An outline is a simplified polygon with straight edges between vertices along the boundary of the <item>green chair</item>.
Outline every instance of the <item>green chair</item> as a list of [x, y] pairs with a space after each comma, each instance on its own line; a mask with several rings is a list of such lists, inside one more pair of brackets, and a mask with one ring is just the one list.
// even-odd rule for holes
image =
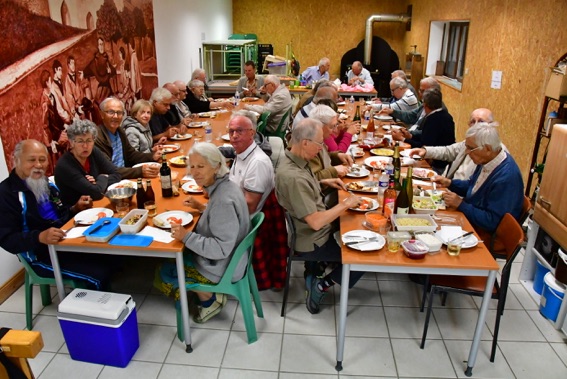
[[[35, 284], [40, 286], [42, 305], [47, 306], [52, 303], [50, 291], [50, 285], [55, 285], [56, 283], [54, 278], [47, 278], [38, 276], [33, 269], [21, 254], [18, 254], [18, 258], [24, 267], [25, 269], [25, 296], [26, 318], [26, 326], [28, 330], [32, 330], [33, 294], [33, 285]], [[70, 279], [64, 279], [64, 285], [74, 288], [85, 288], [82, 282]]]
[[262, 134], [264, 134], [267, 122], [268, 119], [271, 113], [272, 112], [266, 111], [261, 114], [258, 120], [257, 127], [257, 131]]
[[291, 111], [293, 111], [292, 110], [291, 106], [285, 113], [280, 122], [275, 132], [266, 132], [266, 136], [276, 136], [281, 138], [284, 142], [285, 145], [286, 143], [286, 134], [289, 128]]
[[[251, 230], [238, 246], [224, 274], [219, 283], [215, 284], [188, 284], [186, 289], [191, 290], [229, 294], [235, 297], [239, 300], [247, 333], [248, 342], [249, 344], [257, 341], [257, 336], [252, 305], [251, 294], [259, 317], [263, 318], [263, 311], [256, 280], [252, 266], [253, 247], [257, 231], [264, 219], [264, 214], [260, 212], [255, 215], [251, 221]], [[244, 254], [248, 254], [248, 263], [246, 271], [243, 277], [233, 284], [232, 279], [235, 270], [240, 260]], [[177, 332], [179, 340], [184, 340], [183, 326], [179, 304], [176, 304], [177, 326]]]

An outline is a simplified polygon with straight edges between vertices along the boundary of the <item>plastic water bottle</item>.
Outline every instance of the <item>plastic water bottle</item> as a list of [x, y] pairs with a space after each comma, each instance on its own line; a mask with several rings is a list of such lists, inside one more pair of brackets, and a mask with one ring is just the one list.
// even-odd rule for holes
[[370, 111], [368, 110], [366, 110], [364, 114], [364, 118], [366, 125], [370, 119]]
[[238, 90], [235, 92], [234, 99], [234, 106], [237, 107], [240, 101], [240, 96]]
[[212, 128], [210, 124], [208, 122], [205, 126], [205, 142], [212, 142], [213, 138], [212, 133]]
[[[386, 166], [386, 174], [389, 176], [394, 174], [394, 167], [392, 163], [388, 163]], [[387, 188], [387, 184], [386, 182], [386, 186]]]
[[349, 99], [349, 107], [351, 110], [354, 109], [354, 104], [355, 102], [354, 97], [352, 94]]
[[385, 191], [388, 187], [389, 179], [390, 177], [385, 170], [381, 172], [383, 173], [382, 174], [378, 179], [378, 190], [377, 199], [379, 202], [379, 204], [383, 204], [381, 203]]

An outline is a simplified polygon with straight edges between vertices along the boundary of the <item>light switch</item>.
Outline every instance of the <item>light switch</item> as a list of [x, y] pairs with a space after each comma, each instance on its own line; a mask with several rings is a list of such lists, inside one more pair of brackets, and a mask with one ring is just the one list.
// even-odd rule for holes
[[502, 71], [498, 71], [494, 70], [492, 71], [491, 88], [496, 89], [501, 89], [502, 79]]

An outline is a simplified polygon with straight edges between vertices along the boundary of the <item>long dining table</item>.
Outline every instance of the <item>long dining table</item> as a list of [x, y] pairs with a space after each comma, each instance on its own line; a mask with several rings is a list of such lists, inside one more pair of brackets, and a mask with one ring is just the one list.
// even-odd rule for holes
[[[486, 285], [467, 362], [466, 375], [471, 377], [473, 367], [475, 363], [480, 342], [481, 334], [492, 293], [495, 279], [499, 266], [483, 242], [479, 242], [476, 246], [462, 251], [459, 256], [449, 256], [444, 246], [439, 253], [427, 254], [424, 259], [417, 260], [408, 258], [401, 249], [396, 253], [389, 252], [386, 244], [382, 249], [375, 251], [359, 251], [345, 245], [341, 247], [343, 268], [342, 277], [342, 283], [349, 283], [350, 273], [354, 271], [385, 273], [393, 273], [435, 275], [453, 275], [486, 276]], [[341, 371], [343, 366], [345, 338], [349, 293], [348, 285], [343, 285], [340, 291], [339, 326], [337, 340], [336, 363], [336, 370]], [[340, 217], [340, 230], [341, 234], [354, 230], [366, 229], [362, 225], [365, 220], [364, 213], [348, 211]], [[454, 220], [466, 231], [474, 231], [473, 227], [460, 211], [437, 211], [437, 215], [446, 215], [448, 219]], [[346, 198], [349, 194], [343, 191], [339, 191], [339, 202]], [[369, 156], [367, 152], [364, 157], [357, 159], [356, 163], [360, 163]], [[424, 167], [424, 161], [416, 161], [414, 165]], [[348, 182], [365, 179], [353, 179], [345, 178], [344, 182]], [[385, 130], [379, 130], [379, 133], [389, 133]], [[436, 222], [441, 226], [443, 222]], [[480, 239], [475, 231], [476, 238]]]
[[[51, 260], [59, 298], [61, 302], [66, 296], [58, 255], [59, 252], [77, 252], [81, 253], [166, 258], [173, 258], [176, 262], [179, 288], [185, 288], [185, 275], [183, 257], [183, 244], [176, 240], [170, 243], [159, 242], [154, 240], [148, 247], [128, 247], [111, 245], [107, 243], [88, 242], [84, 236], [76, 238], [65, 239], [56, 244], [48, 245]], [[181, 190], [181, 184], [187, 172], [186, 168], [172, 165], [171, 158], [188, 154], [193, 144], [205, 141], [205, 123], [211, 124], [213, 136], [211, 142], [219, 146], [228, 143], [228, 124], [232, 111], [214, 110], [210, 112], [204, 112], [194, 119], [187, 131], [192, 137], [181, 140], [170, 140], [166, 144], [176, 146], [177, 150], [170, 152], [166, 156], [172, 170], [172, 177], [176, 177], [173, 182], [179, 184], [180, 195], [168, 198], [162, 198], [159, 178], [152, 178], [151, 183], [154, 191], [157, 208], [157, 213], [174, 210], [184, 210], [183, 200], [186, 194]], [[184, 335], [185, 350], [189, 353], [193, 350], [191, 338], [187, 295], [186, 291], [180, 291], [180, 303]], [[93, 203], [93, 207], [114, 208], [110, 201], [106, 197]], [[199, 213], [195, 210], [189, 210], [193, 217], [192, 222], [187, 225], [185, 229], [192, 230], [199, 218]], [[242, 109], [247, 104], [263, 104], [261, 99], [251, 102], [241, 102], [236, 109]], [[67, 231], [75, 226], [73, 218], [61, 228]], [[198, 197], [201, 202], [207, 202], [206, 198], [203, 194], [195, 193], [189, 195]], [[135, 209], [137, 206], [134, 195], [130, 203], [130, 209]], [[152, 218], [148, 218], [147, 224], [153, 226]]]

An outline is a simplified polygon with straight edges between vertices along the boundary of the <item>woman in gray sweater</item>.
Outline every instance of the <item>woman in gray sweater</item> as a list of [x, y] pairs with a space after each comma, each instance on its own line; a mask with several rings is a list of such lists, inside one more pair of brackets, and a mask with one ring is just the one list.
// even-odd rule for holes
[[[140, 99], [134, 103], [131, 109], [131, 116], [125, 117], [121, 125], [124, 130], [130, 144], [136, 150], [143, 153], [149, 153], [154, 151], [157, 149], [153, 145], [152, 134], [150, 129], [149, 122], [153, 112], [153, 108], [150, 102], [146, 100]], [[168, 140], [164, 137], [155, 144], [162, 144]]]
[[[188, 197], [184, 202], [185, 205], [195, 209], [202, 213], [193, 231], [186, 230], [183, 226], [172, 224], [172, 237], [183, 242], [189, 254], [186, 254], [186, 283], [217, 283], [223, 275], [236, 248], [249, 231], [249, 215], [247, 205], [242, 192], [236, 184], [229, 180], [228, 171], [224, 157], [216, 146], [210, 143], [200, 143], [193, 146], [189, 152], [188, 167], [194, 179], [209, 195], [209, 202], [205, 204], [192, 197]], [[200, 303], [194, 322], [203, 323], [218, 314], [226, 303], [227, 298], [225, 294], [199, 292], [195, 291]], [[165, 294], [178, 299], [177, 272], [174, 262], [163, 264], [159, 271], [161, 282], [157, 285]], [[233, 280], [238, 280], [244, 275], [248, 257], [244, 255], [238, 265]]]

